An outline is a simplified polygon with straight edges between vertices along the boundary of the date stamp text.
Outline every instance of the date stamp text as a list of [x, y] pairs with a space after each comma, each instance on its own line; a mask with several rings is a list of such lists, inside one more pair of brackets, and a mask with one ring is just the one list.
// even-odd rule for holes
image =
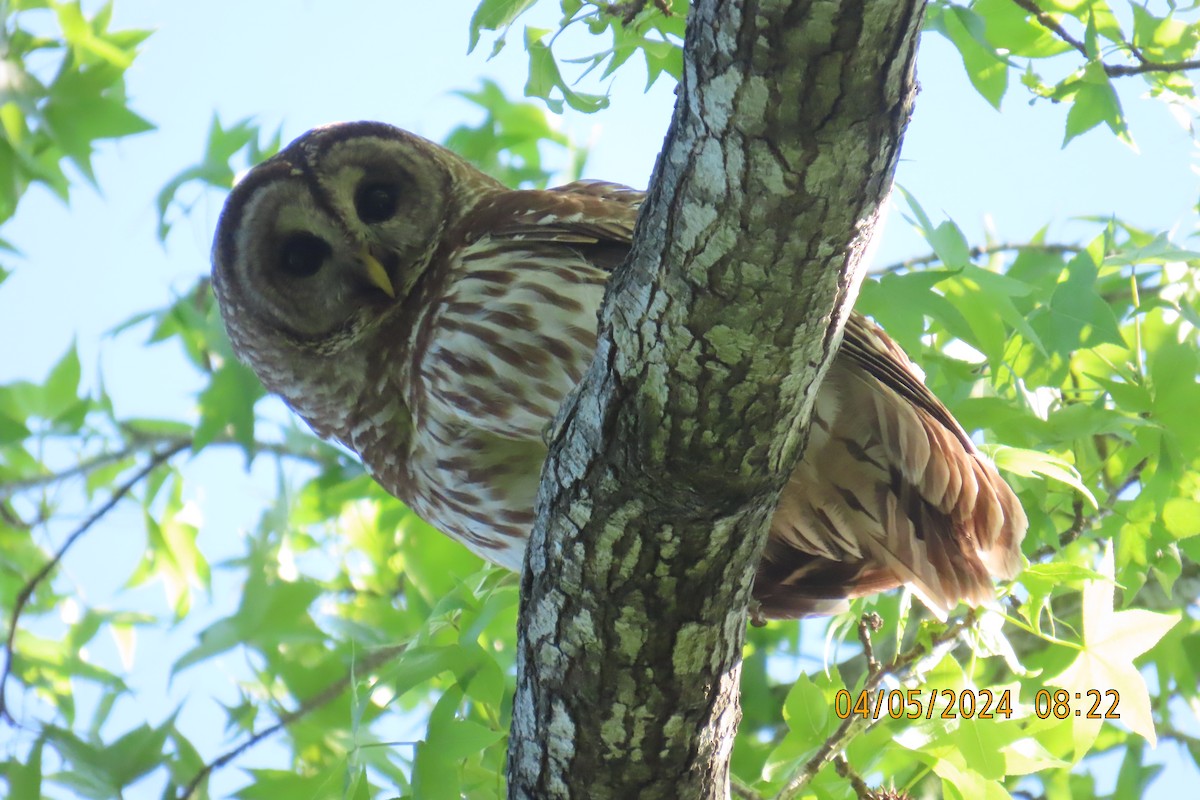
[[[895, 719], [978, 719], [1011, 718], [1014, 712], [1012, 690], [967, 689], [961, 690], [939, 689], [880, 689], [870, 692], [863, 690], [856, 695], [842, 688], [834, 696], [834, 711], [841, 720], [853, 716], [877, 720], [885, 716]], [[1039, 719], [1076, 717], [1090, 719], [1120, 719], [1119, 706], [1119, 691], [1094, 689], [1074, 693], [1064, 690], [1039, 689], [1033, 697], [1033, 712]]]

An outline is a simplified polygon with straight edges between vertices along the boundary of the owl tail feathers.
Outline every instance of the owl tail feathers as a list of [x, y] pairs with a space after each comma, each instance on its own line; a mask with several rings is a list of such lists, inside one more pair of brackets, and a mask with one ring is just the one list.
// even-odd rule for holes
[[863, 561], [834, 561], [807, 553], [776, 537], [770, 537], [758, 568], [753, 594], [760, 607], [761, 615], [768, 618], [797, 619], [841, 613], [849, 609], [849, 600], [895, 588], [903, 582], [891, 570]]
[[797, 619], [843, 613], [849, 609], [849, 601], [904, 586], [908, 587], [937, 619], [944, 622], [953, 608], [961, 601], [972, 607], [996, 607], [994, 586], [979, 561], [963, 575], [930, 576], [918, 573], [896, 558], [888, 556], [864, 561], [838, 562], [803, 554], [811, 562], [791, 571], [782, 563], [764, 558], [760, 564], [754, 588], [754, 598], [758, 601], [761, 617], [781, 619]]
[[990, 573], [997, 578], [1007, 580], [1014, 578], [1022, 569], [1021, 544], [1028, 527], [1028, 519], [1019, 500], [1009, 486], [990, 465], [987, 465], [988, 478], [1003, 514], [1003, 519], [990, 540], [981, 544], [977, 555]]
[[975, 476], [979, 487], [974, 507], [968, 512], [961, 506], [948, 513], [923, 503], [918, 514], [909, 505], [909, 516], [899, 514], [904, 500], [888, 502], [889, 536], [867, 542], [869, 557], [907, 585], [938, 619], [944, 622], [957, 603], [963, 602], [972, 607], [997, 607], [994, 579], [1008, 580], [1016, 576], [1022, 565], [1020, 545], [1029, 522], [1014, 493], [993, 467], [976, 457]]
[[[882, 492], [872, 514], [884, 523], [881, 529], [855, 538], [861, 550], [857, 557], [843, 552], [838, 560], [809, 552], [797, 544], [808, 540], [773, 530], [760, 562], [753, 592], [763, 617], [800, 618], [840, 613], [847, 609], [849, 600], [906, 585], [941, 622], [960, 601], [974, 607], [996, 607], [994, 578], [1011, 579], [1022, 568], [1020, 545], [1029, 522], [1014, 493], [989, 463], [979, 460], [974, 471], [979, 485], [978, 503], [947, 512], [901, 493]], [[842, 519], [846, 514], [829, 512], [825, 518]]]

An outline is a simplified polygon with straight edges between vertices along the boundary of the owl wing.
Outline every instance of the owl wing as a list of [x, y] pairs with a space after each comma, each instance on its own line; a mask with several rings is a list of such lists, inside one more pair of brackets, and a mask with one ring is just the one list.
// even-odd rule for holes
[[[843, 344], [818, 395], [808, 449], [782, 494], [754, 592], [770, 616], [803, 616], [835, 610], [847, 599], [909, 583], [939, 617], [962, 598], [976, 604], [992, 596], [990, 573], [1010, 577], [1019, 567], [1019, 543], [1027, 523], [1016, 497], [990, 464], [980, 458], [967, 433], [925, 385], [917, 368], [884, 332], [863, 316], [852, 312], [845, 328]], [[491, 251], [489, 257], [558, 280], [564, 277], [592, 286], [573, 321], [554, 315], [565, 303], [550, 303], [530, 325], [546, 325], [575, 332], [593, 331], [604, 279], [627, 255], [643, 193], [615, 183], [577, 182], [553, 190], [504, 193], [479, 206], [468, 239]], [[502, 420], [505, 435], [539, 432], [555, 411], [562, 394]], [[563, 363], [573, 388], [591, 358], [594, 338], [585, 346], [573, 346]], [[476, 414], [482, 425], [494, 424], [494, 416]]]
[[631, 243], [638, 210], [646, 194], [620, 184], [601, 181], [581, 180], [546, 191], [513, 192], [497, 199], [496, 206], [501, 214], [485, 217], [486, 229], [495, 240], [554, 243], [578, 245], [585, 255], [594, 256], [596, 249], [619, 247], [626, 253]]
[[[1017, 498], [944, 404], [926, 387], [920, 370], [883, 330], [861, 314], [849, 314], [841, 346], [818, 396], [808, 449], [783, 492], [754, 592], [767, 612], [785, 617], [834, 611], [847, 600], [907, 583], [940, 618], [962, 599], [976, 605], [994, 597], [991, 576], [1010, 578], [1020, 570], [1020, 544], [1029, 523]], [[617, 183], [578, 182], [550, 192], [571, 197], [556, 218], [537, 217], [545, 226], [539, 233], [513, 228], [516, 236], [593, 240], [596, 246], [630, 243], [637, 211], [646, 195]], [[612, 266], [620, 263], [626, 251], [621, 247]], [[591, 198], [603, 200], [603, 209], [592, 207]]]
[[847, 600], [907, 583], [941, 619], [962, 599], [975, 606], [994, 597], [991, 576], [1012, 577], [1020, 568], [1020, 546], [1028, 521], [1010, 487], [977, 451], [967, 434], [941, 402], [926, 388], [915, 365], [883, 331], [861, 315], [853, 314], [847, 322], [844, 342], [818, 393], [808, 447], [781, 498], [756, 584], [756, 594], [768, 616], [801, 616], [838, 611]]

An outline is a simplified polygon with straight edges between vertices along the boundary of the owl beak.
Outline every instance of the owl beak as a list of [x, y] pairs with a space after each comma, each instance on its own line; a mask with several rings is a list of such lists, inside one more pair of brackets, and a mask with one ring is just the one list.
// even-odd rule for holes
[[363, 248], [359, 255], [360, 261], [364, 265], [368, 281], [383, 292], [390, 298], [395, 299], [395, 291], [386, 270], [377, 258], [373, 256], [367, 248]]

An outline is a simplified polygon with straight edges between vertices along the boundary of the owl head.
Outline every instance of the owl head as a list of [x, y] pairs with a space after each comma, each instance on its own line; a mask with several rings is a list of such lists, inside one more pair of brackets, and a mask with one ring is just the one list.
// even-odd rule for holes
[[230, 193], [218, 223], [213, 249], [213, 285], [234, 349], [271, 385], [268, 367], [278, 367], [281, 360], [334, 357], [362, 338], [373, 325], [398, 312], [423, 277], [445, 232], [463, 218], [479, 195], [500, 185], [442, 147], [392, 126], [372, 121], [326, 125], [302, 135], [277, 155], [251, 170]]

